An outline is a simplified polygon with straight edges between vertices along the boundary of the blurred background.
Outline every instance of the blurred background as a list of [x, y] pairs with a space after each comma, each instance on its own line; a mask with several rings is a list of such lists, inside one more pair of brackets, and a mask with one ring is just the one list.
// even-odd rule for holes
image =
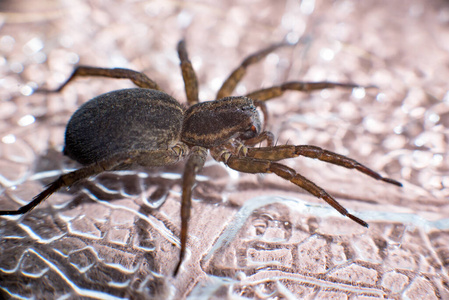
[[292, 299], [305, 298], [357, 299], [366, 298], [443, 299], [449, 297], [449, 152], [449, 97], [447, 84], [449, 60], [449, 6], [447, 1], [326, 0], [154, 1], [51, 0], [0, 1], [0, 210], [15, 209], [27, 203], [61, 173], [80, 167], [62, 155], [65, 125], [75, 110], [83, 103], [104, 92], [134, 86], [126, 80], [80, 78], [56, 95], [32, 93], [37, 87], [56, 88], [69, 77], [76, 64], [113, 68], [120, 67], [142, 71], [183, 104], [186, 99], [175, 46], [183, 37], [200, 83], [200, 101], [212, 100], [224, 79], [247, 55], [282, 40], [296, 45], [275, 51], [258, 64], [250, 67], [244, 80], [237, 86], [236, 95], [288, 81], [335, 81], [377, 86], [369, 89], [331, 89], [309, 93], [287, 92], [281, 97], [268, 102], [269, 117], [265, 128], [275, 134], [278, 144], [311, 144], [346, 155], [387, 176], [403, 182], [403, 188], [380, 182], [358, 172], [305, 158], [290, 159], [284, 162], [325, 189], [354, 214], [371, 224], [368, 230], [343, 217], [325, 203], [274, 175], [239, 174], [209, 159], [197, 180], [189, 231], [188, 254], [176, 279], [171, 276], [179, 256], [180, 206], [180, 186], [183, 164], [152, 170], [143, 169], [104, 174], [58, 192], [24, 217], [0, 217], [0, 298], [133, 299]]

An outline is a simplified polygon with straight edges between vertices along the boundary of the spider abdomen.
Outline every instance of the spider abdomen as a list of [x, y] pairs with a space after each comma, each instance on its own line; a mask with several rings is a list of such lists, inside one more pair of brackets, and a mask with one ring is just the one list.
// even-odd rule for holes
[[132, 150], [152, 150], [167, 149], [179, 142], [184, 111], [180, 104], [172, 97], [160, 91], [138, 88], [132, 88], [115, 91], [103, 94], [92, 99], [81, 106], [72, 116], [66, 128], [64, 154], [84, 165], [95, 163], [115, 154]]

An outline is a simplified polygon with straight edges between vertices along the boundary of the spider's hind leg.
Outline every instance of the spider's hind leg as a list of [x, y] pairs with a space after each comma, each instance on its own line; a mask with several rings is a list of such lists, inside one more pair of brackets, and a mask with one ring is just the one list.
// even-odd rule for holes
[[18, 210], [0, 211], [0, 215], [19, 215], [24, 214], [30, 211], [61, 188], [70, 186], [79, 181], [87, 178], [91, 176], [96, 175], [106, 170], [110, 170], [125, 160], [118, 158], [116, 159], [112, 159], [92, 164], [72, 172], [65, 174], [61, 175], [58, 179], [48, 185], [45, 190], [33, 198], [31, 202], [19, 208]]
[[39, 194], [29, 203], [21, 207], [17, 210], [6, 210], [0, 211], [0, 215], [17, 215], [24, 214], [30, 211], [61, 188], [70, 186], [82, 180], [106, 171], [113, 171], [113, 170], [125, 168], [130, 165], [135, 164], [146, 166], [156, 166], [165, 165], [176, 162], [181, 158], [181, 154], [177, 153], [171, 149], [165, 150], [154, 150], [150, 151], [146, 150], [134, 150], [127, 152], [122, 152], [111, 156], [103, 160], [91, 164], [69, 173], [61, 175], [58, 179], [53, 182], [43, 191]]
[[101, 77], [123, 79], [128, 79], [132, 81], [136, 86], [143, 88], [158, 90], [162, 91], [158, 84], [142, 73], [128, 69], [118, 68], [111, 68], [113, 69], [85, 66], [77, 66], [69, 78], [58, 88], [54, 90], [40, 89], [36, 90], [36, 92], [47, 93], [59, 92], [72, 81], [76, 78], [81, 77]]

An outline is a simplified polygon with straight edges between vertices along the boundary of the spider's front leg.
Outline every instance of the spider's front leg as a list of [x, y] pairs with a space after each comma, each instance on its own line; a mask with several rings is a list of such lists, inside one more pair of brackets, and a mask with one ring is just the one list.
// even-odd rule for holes
[[362, 86], [357, 84], [351, 83], [342, 83], [322, 81], [323, 82], [311, 82], [296, 81], [292, 82], [287, 82], [280, 85], [262, 89], [252, 92], [245, 96], [252, 99], [256, 99], [261, 102], [273, 99], [281, 96], [284, 92], [289, 91], [309, 92], [331, 88], [338, 88], [338, 87], [350, 89], [359, 88], [376, 88], [373, 86]]
[[316, 146], [306, 145], [282, 145], [280, 146], [269, 147], [251, 148], [247, 149], [246, 156], [257, 159], [262, 159], [274, 161], [302, 156], [317, 159], [329, 163], [341, 166], [350, 169], [355, 169], [377, 180], [379, 180], [402, 187], [401, 183], [393, 179], [384, 177], [353, 159], [347, 157], [321, 148]]
[[255, 64], [260, 61], [264, 58], [270, 53], [279, 48], [288, 45], [287, 43], [280, 43], [278, 44], [272, 45], [268, 47], [250, 55], [244, 59], [240, 65], [233, 71], [225, 81], [217, 93], [216, 99], [219, 99], [230, 96], [234, 90], [238, 83], [239, 83], [246, 73], [247, 68], [251, 65]]
[[223, 152], [224, 149], [216, 148], [210, 151], [215, 160], [225, 163], [226, 165], [235, 170], [246, 173], [273, 173], [284, 179], [285, 179], [302, 188], [313, 195], [326, 201], [330, 205], [343, 215], [348, 217], [357, 223], [365, 227], [369, 227], [367, 223], [359, 218], [351, 214], [336, 200], [323, 189], [312, 182], [303, 176], [299, 174], [293, 169], [281, 164], [265, 159], [261, 159], [245, 156], [239, 156]]

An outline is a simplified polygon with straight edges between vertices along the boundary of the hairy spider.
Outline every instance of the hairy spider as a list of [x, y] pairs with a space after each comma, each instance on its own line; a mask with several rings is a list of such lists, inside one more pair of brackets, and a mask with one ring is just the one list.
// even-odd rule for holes
[[[63, 175], [49, 185], [29, 203], [16, 210], [0, 211], [0, 215], [15, 215], [27, 213], [62, 187], [68, 187], [79, 181], [106, 171], [128, 169], [138, 165], [146, 167], [163, 166], [187, 159], [183, 175], [181, 211], [181, 247], [179, 261], [174, 272], [176, 276], [185, 255], [191, 204], [191, 195], [196, 175], [201, 171], [209, 151], [215, 160], [223, 163], [234, 170], [246, 173], [273, 173], [291, 182], [317, 197], [323, 199], [343, 215], [368, 228], [368, 223], [351, 214], [330, 195], [324, 190], [291, 168], [276, 162], [284, 159], [302, 156], [313, 158], [362, 172], [376, 179], [400, 186], [399, 182], [382, 176], [354, 160], [312, 145], [274, 145], [273, 133], [263, 131], [256, 105], [266, 114], [266, 109], [263, 102], [282, 95], [286, 90], [307, 91], [337, 87], [354, 88], [359, 86], [351, 83], [346, 84], [330, 82], [290, 82], [253, 92], [244, 96], [230, 96], [236, 86], [245, 74], [247, 67], [261, 60], [268, 54], [284, 44], [277, 44], [248, 56], [231, 74], [223, 84], [217, 94], [217, 100], [199, 103], [198, 98], [198, 81], [188, 57], [184, 41], [180, 41], [177, 48], [189, 107], [185, 110], [178, 101], [162, 91], [158, 85], [144, 74], [127, 69], [110, 69], [82, 66], [78, 66], [64, 84], [54, 91], [39, 90], [47, 92], [59, 92], [75, 78], [81, 76], [96, 76], [129, 79], [139, 87], [114, 91], [96, 97], [82, 105], [72, 116], [66, 128], [64, 154], [83, 165], [80, 169]], [[252, 147], [266, 141], [267, 147]]]

